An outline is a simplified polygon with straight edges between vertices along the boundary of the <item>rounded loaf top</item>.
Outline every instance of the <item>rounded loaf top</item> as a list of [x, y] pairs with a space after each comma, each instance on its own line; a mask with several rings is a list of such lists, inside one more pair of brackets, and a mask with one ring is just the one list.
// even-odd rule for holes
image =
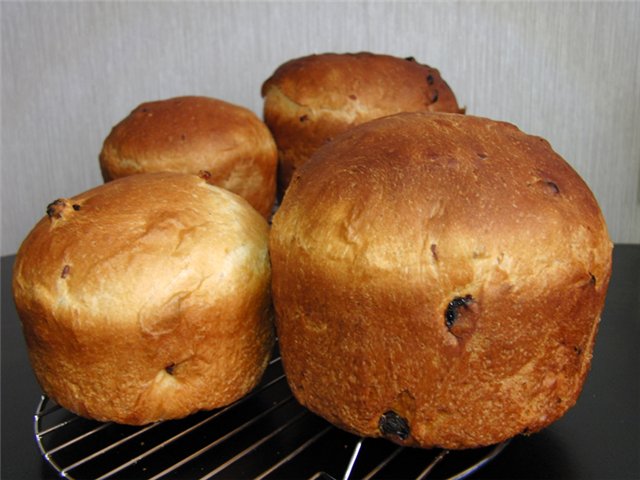
[[99, 311], [121, 310], [113, 321], [136, 321], [142, 306], [155, 310], [164, 293], [174, 292], [182, 282], [184, 292], [190, 294], [217, 269], [222, 277], [225, 267], [233, 268], [232, 260], [252, 255], [267, 259], [268, 224], [243, 199], [194, 175], [165, 173], [124, 178], [95, 188], [69, 199], [58, 199], [48, 206], [47, 215], [39, 221], [19, 249], [16, 268], [18, 282], [25, 275], [51, 297], [60, 293], [61, 285], [70, 296], [66, 301], [77, 302], [77, 308], [86, 308], [87, 320]]
[[[317, 152], [312, 162], [294, 177], [291, 189], [274, 221], [275, 226], [286, 224], [279, 232], [303, 248], [313, 248], [323, 252], [327, 260], [345, 260], [395, 270], [399, 265], [426, 274], [425, 269], [437, 259], [440, 268], [449, 261], [471, 257], [474, 264], [488, 258], [512, 252], [524, 255], [528, 261], [513, 265], [524, 275], [535, 274], [535, 261], [540, 260], [548, 274], [561, 265], [553, 258], [572, 259], [587, 264], [606, 255], [610, 243], [604, 218], [592, 192], [571, 166], [558, 155], [545, 139], [525, 134], [512, 124], [467, 115], [411, 113], [396, 115], [370, 122], [346, 133]], [[295, 230], [288, 230], [292, 218], [296, 218]]]
[[201, 96], [183, 96], [142, 103], [114, 127], [106, 138], [99, 157], [100, 165], [105, 181], [139, 173], [150, 173], [166, 171], [197, 174], [201, 171], [207, 172], [209, 183], [225, 188], [243, 197], [265, 217], [269, 217], [275, 199], [277, 155], [276, 145], [266, 125], [251, 111], [243, 107], [213, 98]]
[[278, 188], [281, 195], [286, 190], [294, 171], [307, 161], [316, 149], [351, 127], [383, 116], [404, 112], [423, 111], [462, 112], [451, 89], [435, 68], [418, 63], [412, 57], [404, 58], [367, 52], [341, 54], [329, 53], [307, 56], [291, 60], [278, 67], [270, 78], [263, 83], [262, 92], [264, 99], [264, 119], [278, 144], [279, 156]]
[[284, 62], [262, 85], [262, 95], [267, 96], [273, 88], [292, 102], [311, 109], [326, 110], [338, 117], [359, 116], [372, 118], [375, 113], [386, 114], [417, 110], [456, 112], [461, 111], [454, 94], [437, 69], [417, 62], [413, 57], [401, 58], [390, 55], [367, 52], [353, 53], [325, 53], [306, 56]]

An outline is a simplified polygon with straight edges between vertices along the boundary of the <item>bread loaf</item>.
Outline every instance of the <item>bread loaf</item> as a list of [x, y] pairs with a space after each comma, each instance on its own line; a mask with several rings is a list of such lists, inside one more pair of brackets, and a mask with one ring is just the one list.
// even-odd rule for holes
[[245, 395], [258, 383], [266, 367], [274, 343], [271, 304], [267, 222], [245, 200], [194, 175], [171, 173], [134, 175], [107, 183], [72, 198], [56, 200], [47, 207], [47, 215], [34, 227], [20, 247], [15, 262], [13, 284], [15, 303], [22, 322], [32, 367], [44, 392], [65, 408], [83, 416], [102, 421], [138, 424], [183, 417], [195, 411], [223, 406]]
[[113, 128], [105, 140], [99, 158], [101, 170], [105, 181], [140, 173], [149, 173], [166, 171], [198, 174], [202, 171], [206, 172], [208, 182], [229, 190], [243, 197], [266, 218], [270, 217], [275, 199], [276, 185], [277, 150], [273, 139], [267, 127], [254, 113], [242, 107], [213, 98], [198, 96], [186, 96], [142, 103]]
[[401, 112], [424, 111], [461, 112], [453, 92], [435, 68], [418, 63], [411, 57], [403, 59], [389, 55], [362, 52], [351, 54], [330, 53], [307, 56], [291, 60], [278, 67], [271, 77], [264, 82], [262, 89], [264, 100], [264, 120], [272, 132], [278, 146], [279, 154], [278, 188], [281, 195], [286, 189], [295, 170], [303, 164], [317, 148], [340, 133], [358, 124], [384, 116]]
[[559, 418], [576, 402], [590, 366], [594, 342], [610, 276], [612, 246], [601, 210], [585, 182], [543, 139], [523, 133], [513, 125], [468, 115], [422, 113], [398, 114], [357, 126], [318, 150], [296, 173], [272, 224], [270, 242], [276, 324], [283, 364], [293, 393], [302, 404], [342, 428], [362, 436], [385, 437], [400, 444], [424, 447], [466, 448], [494, 444], [521, 433], [536, 432]]

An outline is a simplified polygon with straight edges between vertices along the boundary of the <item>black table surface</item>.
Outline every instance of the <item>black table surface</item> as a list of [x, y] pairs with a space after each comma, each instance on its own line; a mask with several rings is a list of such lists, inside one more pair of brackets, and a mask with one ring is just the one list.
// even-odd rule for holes
[[[613, 273], [598, 335], [591, 370], [577, 404], [561, 419], [543, 431], [526, 437], [516, 437], [499, 456], [472, 477], [479, 479], [640, 479], [640, 351], [637, 346], [640, 339], [640, 245], [615, 245]], [[4, 256], [1, 261], [1, 470], [0, 479], [25, 479], [56, 478], [56, 474], [41, 456], [34, 437], [33, 418], [41, 393], [30, 368], [18, 318], [11, 295], [11, 272], [15, 256]]]

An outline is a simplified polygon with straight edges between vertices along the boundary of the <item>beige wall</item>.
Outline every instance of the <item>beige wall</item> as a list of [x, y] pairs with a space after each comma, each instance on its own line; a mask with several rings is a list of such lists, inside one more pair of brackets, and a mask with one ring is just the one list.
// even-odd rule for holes
[[640, 3], [582, 2], [333, 2], [262, 2], [33, 2], [1, 3], [2, 25], [2, 209], [2, 254], [14, 253], [47, 204], [57, 197], [73, 195], [101, 183], [97, 157], [103, 140], [112, 126], [140, 102], [184, 94], [201, 94], [221, 98], [261, 113], [260, 85], [285, 60], [315, 52], [365, 50], [413, 57], [438, 68], [471, 114], [511, 121], [527, 132], [546, 137], [586, 180], [602, 205], [614, 241], [640, 243]]

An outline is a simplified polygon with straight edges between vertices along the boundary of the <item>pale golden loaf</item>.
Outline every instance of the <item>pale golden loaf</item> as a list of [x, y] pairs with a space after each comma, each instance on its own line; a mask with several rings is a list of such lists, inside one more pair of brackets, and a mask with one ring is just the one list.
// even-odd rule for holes
[[543, 139], [525, 134], [511, 124], [456, 114], [406, 113], [375, 120], [350, 130], [323, 147], [296, 174], [273, 221], [270, 240], [276, 325], [283, 364], [292, 392], [302, 404], [342, 428], [363, 436], [384, 437], [400, 444], [424, 447], [465, 448], [497, 443], [521, 433], [536, 432], [559, 418], [576, 402], [590, 366], [595, 337], [610, 277], [612, 246], [600, 208], [585, 182]]
[[213, 98], [200, 96], [184, 96], [143, 103], [136, 108], [113, 128], [104, 141], [99, 157], [99, 161], [104, 180], [108, 181], [134, 174], [166, 171], [198, 174], [202, 171], [207, 172], [209, 183], [225, 188], [243, 197], [266, 218], [270, 216], [275, 199], [276, 189], [277, 149], [271, 133], [263, 122], [252, 112], [246, 108]]
[[258, 383], [266, 367], [274, 343], [270, 288], [267, 222], [243, 198], [189, 174], [161, 173], [134, 175], [108, 183], [71, 198], [56, 200], [22, 243], [15, 261], [13, 284], [15, 303], [22, 322], [32, 367], [44, 392], [64, 407], [82, 416], [127, 424], [140, 424], [183, 417], [196, 411], [226, 405], [245, 395]]
[[272, 75], [263, 83], [262, 92], [264, 99], [263, 116], [277, 143], [279, 155], [278, 186], [280, 196], [286, 189], [295, 170], [303, 164], [317, 148], [340, 133], [356, 125], [384, 116], [401, 112], [424, 111], [461, 112], [454, 94], [437, 69], [418, 63], [413, 57], [403, 58], [367, 52], [341, 54], [329, 53], [314, 55], [293, 59], [279, 66]]

